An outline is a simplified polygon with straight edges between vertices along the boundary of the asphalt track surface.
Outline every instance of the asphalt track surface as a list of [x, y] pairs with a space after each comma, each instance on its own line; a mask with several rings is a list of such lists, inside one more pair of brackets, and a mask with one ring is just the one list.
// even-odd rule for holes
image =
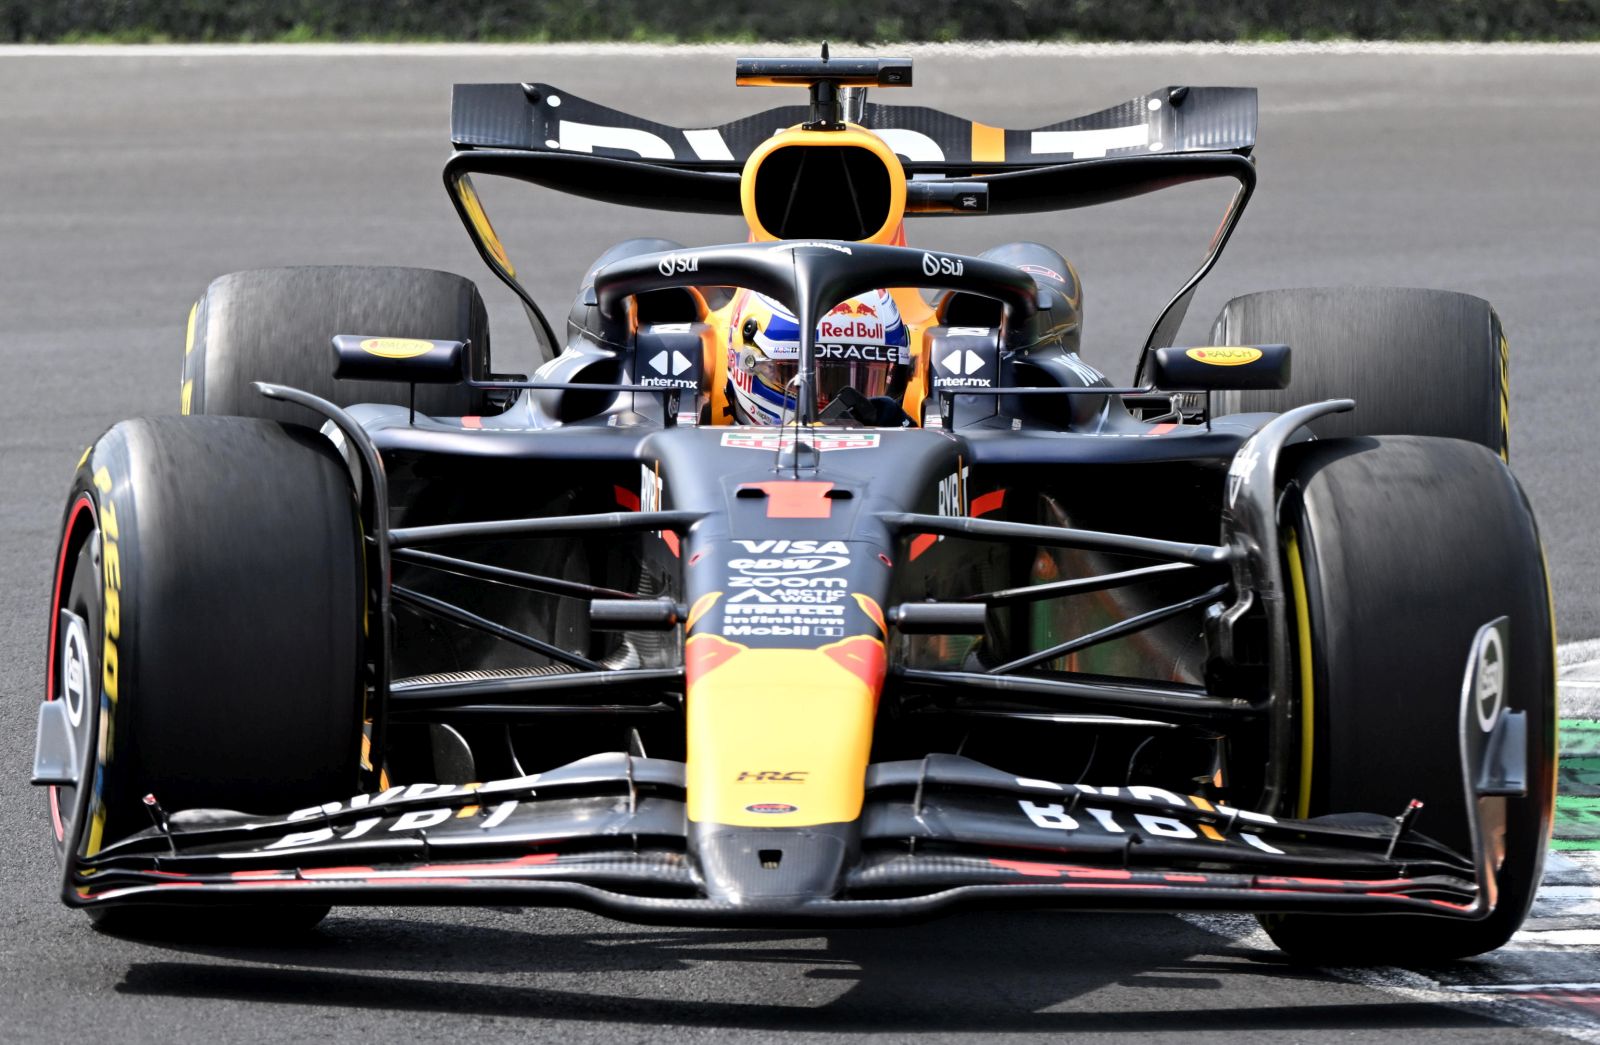
[[[80, 452], [104, 427], [126, 416], [176, 411], [182, 319], [212, 276], [238, 268], [305, 263], [404, 264], [466, 272], [486, 287], [502, 368], [531, 361], [527, 328], [511, 297], [481, 267], [440, 187], [451, 82], [542, 80], [663, 121], [705, 125], [786, 100], [732, 89], [730, 56], [461, 55], [0, 57], [0, 767], [0, 1041], [267, 1042], [341, 1038], [375, 1041], [851, 1040], [868, 1034], [903, 1040], [1208, 1039], [1487, 1042], [1583, 1027], [1583, 1007], [1504, 1004], [1494, 983], [1600, 981], [1589, 952], [1535, 944], [1441, 971], [1343, 975], [1291, 966], [1240, 921], [1144, 916], [968, 914], [905, 929], [787, 933], [642, 929], [568, 911], [340, 910], [308, 940], [256, 949], [201, 943], [139, 944], [102, 935], [57, 903], [44, 802], [25, 782], [43, 673], [49, 566], [67, 480]], [[1201, 344], [1212, 316], [1231, 295], [1278, 286], [1365, 283], [1450, 287], [1490, 298], [1512, 338], [1512, 461], [1542, 522], [1564, 641], [1600, 636], [1600, 472], [1589, 444], [1600, 316], [1594, 55], [1306, 55], [1168, 54], [972, 57], [947, 52], [918, 58], [918, 88], [898, 98], [1013, 127], [1035, 126], [1170, 84], [1246, 84], [1261, 87], [1260, 189], [1226, 256], [1196, 299], [1184, 337]], [[1086, 355], [1113, 375], [1126, 374], [1150, 319], [1197, 259], [1225, 200], [1222, 190], [1202, 187], [1047, 220], [933, 221], [911, 226], [913, 241], [969, 252], [1012, 238], [1047, 239], [1075, 260], [1088, 291]], [[540, 301], [558, 319], [590, 258], [626, 235], [666, 235], [697, 244], [743, 238], [735, 222], [604, 208], [519, 187], [486, 200]], [[1443, 982], [1478, 984], [1439, 1004]]]

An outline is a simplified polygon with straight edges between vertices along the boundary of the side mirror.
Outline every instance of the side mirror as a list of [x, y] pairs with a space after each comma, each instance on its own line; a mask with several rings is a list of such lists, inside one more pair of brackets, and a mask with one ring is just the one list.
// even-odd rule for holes
[[465, 342], [410, 338], [381, 337], [341, 334], [331, 338], [335, 358], [334, 377], [340, 379], [404, 382], [414, 384], [453, 384], [464, 380], [463, 366]]
[[1289, 385], [1291, 350], [1287, 344], [1196, 347], [1190, 348], [1164, 347], [1155, 350], [1150, 374], [1152, 387], [1164, 391], [1267, 390], [1283, 389]]

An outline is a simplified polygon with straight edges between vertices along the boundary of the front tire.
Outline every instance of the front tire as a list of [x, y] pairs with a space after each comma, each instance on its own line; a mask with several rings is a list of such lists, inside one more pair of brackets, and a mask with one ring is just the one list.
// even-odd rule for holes
[[1458, 742], [1461, 689], [1477, 629], [1502, 615], [1509, 618], [1507, 710], [1526, 712], [1528, 794], [1506, 800], [1507, 827], [1498, 906], [1487, 919], [1473, 923], [1418, 915], [1352, 918], [1298, 914], [1263, 919], [1270, 936], [1290, 955], [1323, 963], [1428, 962], [1471, 956], [1502, 946], [1520, 926], [1539, 886], [1554, 800], [1556, 686], [1551, 609], [1536, 524], [1519, 487], [1504, 463], [1486, 449], [1463, 441], [1410, 437], [1327, 440], [1290, 449], [1282, 466], [1292, 488], [1286, 505], [1288, 564], [1297, 625], [1306, 624], [1297, 660], [1300, 687], [1311, 703], [1310, 787], [1300, 794], [1299, 816], [1353, 811], [1398, 814], [1413, 797], [1425, 802], [1417, 829], [1461, 852], [1471, 852]]
[[[59, 850], [90, 857], [114, 841], [151, 826], [141, 798], [152, 793], [167, 811], [207, 807], [269, 814], [352, 794], [358, 787], [363, 690], [361, 625], [364, 595], [359, 529], [349, 473], [329, 442], [313, 430], [254, 419], [165, 417], [123, 422], [98, 439], [75, 476], [63, 537], [53, 607], [51, 699], [71, 699], [66, 668], [77, 655], [93, 708], [84, 716], [85, 788], [54, 794]], [[75, 629], [84, 632], [87, 657], [68, 650]]]

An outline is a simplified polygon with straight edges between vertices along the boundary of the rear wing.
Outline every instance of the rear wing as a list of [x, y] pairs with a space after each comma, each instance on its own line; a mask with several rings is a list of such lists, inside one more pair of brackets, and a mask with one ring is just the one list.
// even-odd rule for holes
[[[1009, 171], [1101, 158], [1204, 153], [1249, 154], [1256, 141], [1257, 93], [1254, 88], [1172, 86], [1098, 112], [1033, 129], [1014, 130], [990, 126], [925, 107], [864, 103], [852, 120], [882, 137], [903, 160], [908, 175]], [[806, 121], [811, 110], [802, 105], [779, 107], [713, 127], [680, 128], [650, 121], [580, 98], [546, 83], [520, 84], [457, 84], [452, 99], [452, 141], [457, 148], [576, 153], [647, 162], [710, 172], [738, 172], [751, 151], [777, 131]]]
[[[908, 181], [906, 216], [1035, 213], [1098, 205], [1200, 180], [1231, 177], [1239, 185], [1198, 269], [1161, 311], [1140, 355], [1139, 376], [1152, 349], [1172, 344], [1195, 289], [1216, 262], [1254, 189], [1257, 94], [1255, 88], [1169, 86], [1098, 112], [1033, 129], [1005, 130], [924, 107], [868, 103], [860, 91], [846, 108], [846, 117], [880, 136], [900, 156]], [[521, 298], [550, 352], [560, 351], [555, 334], [517, 276], [478, 199], [470, 174], [502, 175], [584, 198], [657, 210], [729, 215], [741, 214], [739, 173], [750, 154], [767, 139], [812, 117], [807, 105], [784, 106], [709, 128], [679, 128], [641, 118], [578, 97], [546, 83], [454, 85], [451, 132], [456, 151], [444, 168], [444, 182], [485, 263]]]

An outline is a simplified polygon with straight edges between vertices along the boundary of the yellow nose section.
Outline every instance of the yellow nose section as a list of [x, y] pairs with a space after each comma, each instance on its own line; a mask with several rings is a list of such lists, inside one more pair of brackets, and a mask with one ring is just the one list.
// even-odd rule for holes
[[885, 646], [876, 638], [857, 636], [814, 649], [754, 649], [708, 633], [691, 637], [686, 644], [688, 817], [693, 822], [749, 827], [796, 827], [855, 821], [861, 813], [874, 716], [885, 670]]

